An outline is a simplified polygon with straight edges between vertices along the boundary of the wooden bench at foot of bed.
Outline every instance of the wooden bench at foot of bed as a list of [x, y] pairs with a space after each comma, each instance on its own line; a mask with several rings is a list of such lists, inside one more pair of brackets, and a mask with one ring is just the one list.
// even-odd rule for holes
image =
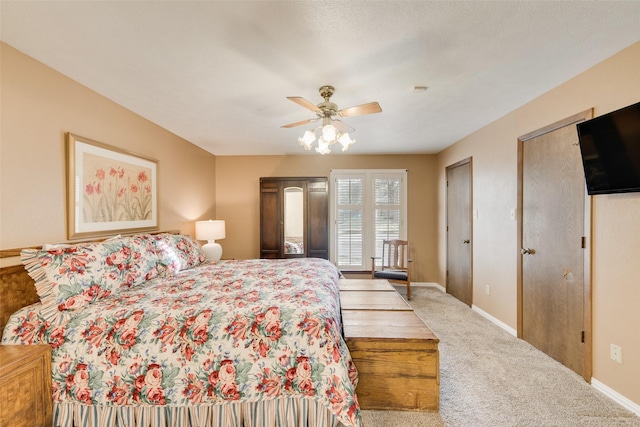
[[359, 381], [356, 391], [361, 409], [425, 411], [437, 411], [439, 407], [439, 359], [438, 344], [439, 340], [388, 282], [379, 280], [344, 279], [340, 281], [342, 309], [342, 317], [346, 342], [359, 374]]

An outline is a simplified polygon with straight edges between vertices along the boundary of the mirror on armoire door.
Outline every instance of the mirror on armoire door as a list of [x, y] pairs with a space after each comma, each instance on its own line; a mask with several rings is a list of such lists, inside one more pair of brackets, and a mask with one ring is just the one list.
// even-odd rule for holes
[[300, 187], [286, 187], [284, 190], [284, 212], [283, 216], [284, 222], [284, 254], [290, 254], [303, 255], [304, 253], [304, 189]]

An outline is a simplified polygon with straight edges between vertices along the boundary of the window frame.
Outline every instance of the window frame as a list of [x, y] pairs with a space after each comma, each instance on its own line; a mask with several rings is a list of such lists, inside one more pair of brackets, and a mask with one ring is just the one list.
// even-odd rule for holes
[[[375, 253], [375, 230], [374, 215], [375, 211], [374, 178], [399, 177], [401, 182], [400, 205], [400, 239], [406, 240], [408, 223], [408, 214], [407, 210], [408, 200], [407, 181], [408, 169], [337, 169], [330, 171], [330, 202], [329, 259], [340, 269], [346, 271], [370, 271], [371, 265], [370, 260]], [[338, 264], [337, 253], [337, 210], [338, 206], [337, 199], [337, 180], [343, 178], [363, 178], [363, 236], [362, 243], [363, 247], [362, 264], [358, 266], [354, 265], [345, 266]]]

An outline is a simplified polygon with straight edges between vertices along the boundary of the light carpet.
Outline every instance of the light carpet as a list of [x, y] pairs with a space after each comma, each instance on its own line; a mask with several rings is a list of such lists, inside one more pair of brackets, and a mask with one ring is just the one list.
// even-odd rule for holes
[[[593, 388], [578, 375], [522, 340], [518, 339], [472, 310], [466, 305], [436, 288], [415, 286], [412, 290], [411, 306], [440, 339], [440, 412], [433, 413], [364, 410], [363, 415], [364, 427], [501, 426], [640, 426], [640, 418]], [[406, 298], [405, 287], [398, 287], [398, 291]]]

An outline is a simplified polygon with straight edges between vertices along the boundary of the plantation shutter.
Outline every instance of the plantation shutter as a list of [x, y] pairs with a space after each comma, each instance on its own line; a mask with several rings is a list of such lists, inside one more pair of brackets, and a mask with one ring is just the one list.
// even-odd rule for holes
[[332, 260], [341, 270], [362, 271], [371, 269], [371, 256], [381, 256], [383, 239], [406, 239], [406, 170], [340, 170], [331, 172], [333, 206], [331, 210], [333, 226], [331, 230]]
[[392, 239], [400, 239], [401, 221], [401, 187], [402, 181], [400, 177], [394, 176], [374, 175], [373, 182], [374, 204], [374, 228], [375, 256], [382, 257], [382, 241]]
[[355, 267], [359, 268], [363, 266], [363, 225], [364, 220], [363, 216], [364, 212], [363, 199], [363, 178], [349, 177], [351, 178], [337, 178], [336, 183], [337, 200], [336, 221], [337, 249], [337, 258], [339, 266], [351, 268]]

